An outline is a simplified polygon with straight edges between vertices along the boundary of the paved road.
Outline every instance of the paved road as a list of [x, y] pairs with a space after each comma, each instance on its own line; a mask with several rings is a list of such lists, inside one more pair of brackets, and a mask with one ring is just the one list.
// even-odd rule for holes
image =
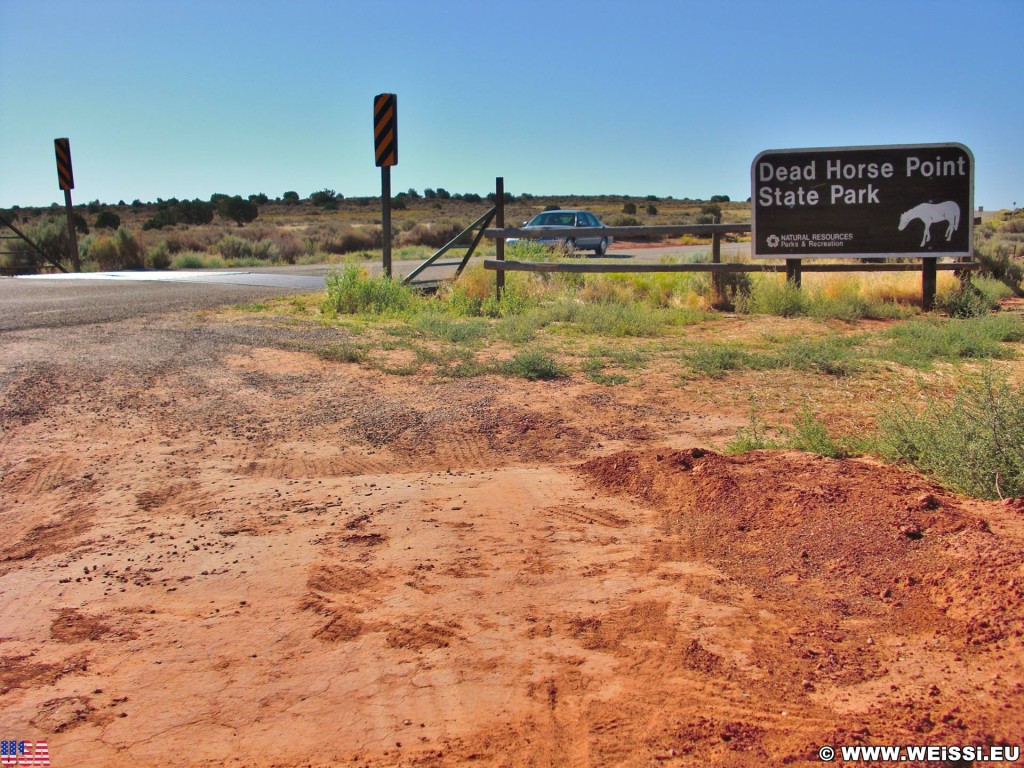
[[298, 267], [261, 270], [191, 274], [183, 273], [138, 273], [134, 274], [53, 276], [30, 278], [0, 278], [0, 332], [18, 329], [62, 327], [121, 320], [153, 313], [210, 308], [253, 301], [271, 296], [323, 290], [327, 267]]
[[[127, 319], [148, 314], [186, 310], [207, 309], [259, 300], [271, 296], [323, 291], [325, 274], [333, 267], [316, 265], [216, 271], [92, 273], [11, 278], [0, 278], [0, 331], [82, 325]], [[708, 246], [676, 246], [638, 249], [615, 249], [607, 256], [631, 263], [650, 263], [658, 261], [667, 254], [692, 254], [708, 250]], [[415, 261], [395, 261], [395, 272], [403, 276], [418, 265]], [[450, 275], [453, 269], [443, 267], [436, 271], [429, 270], [421, 276], [428, 279]], [[380, 272], [380, 264], [370, 264], [371, 272]]]

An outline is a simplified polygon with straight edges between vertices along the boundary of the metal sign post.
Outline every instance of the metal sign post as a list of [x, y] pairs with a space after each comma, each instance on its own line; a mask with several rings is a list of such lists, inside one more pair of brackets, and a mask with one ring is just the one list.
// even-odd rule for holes
[[390, 168], [397, 164], [397, 98], [395, 94], [384, 93], [376, 96], [374, 102], [375, 164], [381, 168], [382, 208], [383, 271], [386, 277], [392, 278], [392, 238], [391, 215], [391, 187]]
[[81, 266], [75, 226], [71, 191], [74, 187], [73, 171], [71, 162], [70, 143], [68, 138], [59, 138], [54, 140], [57, 165], [59, 186], [64, 192], [65, 204], [69, 239], [74, 270], [80, 272]]

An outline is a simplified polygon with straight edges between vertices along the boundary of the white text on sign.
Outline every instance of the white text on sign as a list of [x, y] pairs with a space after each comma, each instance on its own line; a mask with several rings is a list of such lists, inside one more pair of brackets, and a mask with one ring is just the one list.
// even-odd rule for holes
[[[763, 184], [758, 191], [758, 204], [764, 207], [780, 206], [789, 207], [816, 206], [824, 199], [816, 188], [805, 189], [804, 185], [788, 189], [767, 185], [772, 182], [819, 181], [818, 160], [811, 160], [808, 164], [776, 165], [768, 160], [758, 163], [758, 181]], [[840, 159], [824, 161], [823, 181], [886, 180], [895, 178], [896, 168], [892, 162], [846, 162]], [[905, 174], [908, 179], [917, 176], [926, 178], [956, 176], [966, 176], [968, 172], [966, 158], [944, 159], [940, 155], [927, 159], [916, 156], [906, 157]], [[828, 202], [832, 205], [864, 205], [881, 203], [880, 193], [882, 188], [871, 183], [859, 186], [834, 183], [829, 186]]]

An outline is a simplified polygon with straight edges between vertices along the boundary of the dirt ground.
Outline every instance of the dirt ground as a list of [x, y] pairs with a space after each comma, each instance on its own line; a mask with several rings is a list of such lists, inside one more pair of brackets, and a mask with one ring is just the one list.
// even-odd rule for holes
[[1024, 511], [1011, 504], [970, 501], [942, 491], [915, 474], [861, 460], [830, 460], [793, 452], [757, 452], [732, 458], [713, 451], [747, 422], [747, 400], [652, 371], [643, 387], [606, 387], [581, 379], [534, 383], [491, 377], [440, 382], [324, 361], [300, 349], [306, 335], [334, 333], [207, 315], [143, 319], [57, 331], [19, 331], [0, 336], [0, 523], [6, 540], [0, 565], [0, 728], [4, 739], [47, 740], [53, 766], [158, 766], [765, 766], [815, 762], [821, 744], [1024, 744]]

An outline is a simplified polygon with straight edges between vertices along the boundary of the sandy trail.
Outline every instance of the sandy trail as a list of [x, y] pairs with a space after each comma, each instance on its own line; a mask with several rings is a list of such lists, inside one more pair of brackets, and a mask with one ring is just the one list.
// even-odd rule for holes
[[166, 319], [85, 329], [60, 343], [40, 332], [4, 337], [0, 519], [8, 542], [0, 568], [0, 697], [4, 738], [48, 740], [54, 765], [324, 766], [331, 765], [778, 765], [811, 760], [822, 743], [1021, 743], [1024, 739], [1022, 624], [1024, 515], [1012, 507], [959, 500], [900, 470], [786, 453], [754, 454], [738, 459], [680, 449], [707, 444], [744, 423], [742, 408], [714, 411], [690, 390], [653, 382], [647, 391], [573, 382], [549, 384], [478, 378], [439, 384], [411, 377], [389, 377], [294, 350], [292, 330], [262, 331], [220, 320]]

